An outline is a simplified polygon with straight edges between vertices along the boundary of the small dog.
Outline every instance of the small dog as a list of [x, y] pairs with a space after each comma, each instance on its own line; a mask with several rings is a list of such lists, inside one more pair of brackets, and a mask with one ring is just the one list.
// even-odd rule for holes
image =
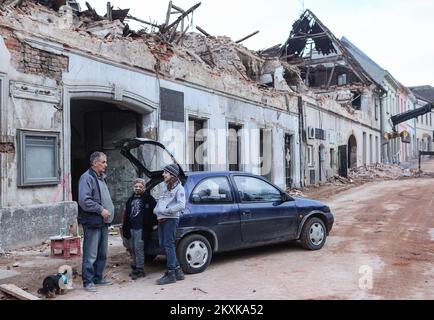
[[42, 287], [37, 291], [38, 293], [46, 296], [46, 298], [53, 298], [59, 294], [65, 294], [68, 289], [72, 289], [72, 278], [75, 278], [78, 273], [77, 271], [73, 269], [69, 266], [63, 266], [59, 268], [59, 269], [57, 274], [48, 276], [43, 280]]
[[65, 289], [60, 288], [59, 282], [61, 281], [65, 284], [67, 283], [66, 272], [66, 270], [64, 274], [60, 273], [53, 275], [48, 276], [43, 280], [42, 287], [38, 291], [39, 294], [42, 294], [46, 296], [46, 298], [54, 298], [56, 294], [65, 294]]

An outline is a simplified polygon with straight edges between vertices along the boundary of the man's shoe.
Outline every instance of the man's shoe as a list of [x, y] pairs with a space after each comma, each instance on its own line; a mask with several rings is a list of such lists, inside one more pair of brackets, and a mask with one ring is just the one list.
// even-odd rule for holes
[[160, 285], [164, 285], [177, 282], [176, 281], [176, 279], [175, 270], [168, 270], [163, 276], [156, 281], [157, 284]]
[[138, 268], [137, 272], [136, 272], [132, 275], [132, 279], [135, 280], [137, 280], [139, 278], [145, 277], [146, 275], [144, 271], [145, 270], [139, 269]]
[[137, 269], [133, 269], [129, 274], [130, 277], [132, 277], [140, 271]]
[[88, 291], [89, 292], [97, 292], [97, 289], [93, 283], [90, 283], [84, 286], [84, 290]]
[[179, 266], [176, 270], [175, 268], [175, 276], [177, 281], [184, 280], [185, 278], [185, 276], [181, 268]]
[[106, 285], [111, 285], [114, 283], [111, 280], [107, 279], [103, 279], [98, 282], [95, 282], [95, 285], [105, 286]]

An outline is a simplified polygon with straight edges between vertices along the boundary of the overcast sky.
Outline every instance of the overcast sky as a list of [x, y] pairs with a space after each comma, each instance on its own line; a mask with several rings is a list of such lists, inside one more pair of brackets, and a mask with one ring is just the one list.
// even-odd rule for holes
[[[293, 23], [305, 9], [310, 9], [339, 39], [344, 36], [357, 46], [382, 67], [387, 70], [399, 81], [407, 86], [412, 86], [428, 84], [434, 86], [434, 0], [362, 0], [356, 1], [340, 0], [203, 0], [201, 6], [194, 11], [192, 26], [198, 25], [212, 35], [225, 35], [238, 40], [258, 29], [260, 33], [242, 43], [251, 50], [264, 49], [283, 42], [287, 39]], [[110, 0], [114, 8], [130, 8], [130, 14], [146, 21], [155, 21], [160, 24], [165, 20], [168, 0]], [[87, 0], [101, 16], [105, 14], [107, 0]], [[198, 0], [173, 0], [174, 4], [186, 10], [198, 2]], [[82, 10], [86, 9], [85, 0], [79, 0]], [[140, 28], [140, 24], [129, 23], [136, 29]], [[173, 14], [171, 22], [177, 17]]]

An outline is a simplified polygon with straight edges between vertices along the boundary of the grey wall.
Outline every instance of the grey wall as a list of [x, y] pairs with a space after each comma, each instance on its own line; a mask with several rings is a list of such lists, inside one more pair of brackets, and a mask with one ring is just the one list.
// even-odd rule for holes
[[0, 249], [5, 250], [20, 247], [40, 244], [42, 242], [48, 240], [50, 236], [59, 235], [62, 227], [68, 229], [69, 226], [76, 222], [77, 214], [77, 204], [74, 202], [62, 202], [54, 204], [35, 205], [23, 207], [10, 207], [0, 209], [0, 224], [1, 228], [0, 237]]

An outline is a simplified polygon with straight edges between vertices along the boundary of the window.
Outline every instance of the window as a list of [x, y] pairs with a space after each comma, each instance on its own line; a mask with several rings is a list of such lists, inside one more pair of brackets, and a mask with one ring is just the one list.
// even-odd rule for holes
[[260, 144], [259, 149], [261, 176], [269, 180], [271, 180], [272, 157], [272, 129], [260, 129], [260, 138], [259, 136]]
[[233, 202], [232, 197], [231, 190], [230, 186], [226, 177], [211, 177], [213, 178], [208, 178], [200, 182], [194, 189], [191, 195], [191, 202], [196, 204], [201, 203], [220, 203]]
[[335, 151], [334, 149], [330, 149], [330, 167], [333, 168], [335, 167]]
[[229, 171], [241, 171], [241, 132], [242, 126], [234, 124], [229, 124], [228, 129], [228, 153]]
[[375, 115], [375, 120], [378, 120], [378, 117], [379, 103], [377, 99], [375, 102], [375, 113], [374, 111]]
[[354, 109], [359, 110], [361, 109], [361, 93], [353, 91], [351, 91], [353, 95], [353, 98], [351, 102]]
[[206, 143], [206, 137], [204, 134], [205, 125], [205, 121], [197, 119], [189, 118], [188, 141], [189, 157], [189, 161], [190, 171], [204, 171], [204, 157], [206, 156], [205, 152], [204, 147]]
[[234, 179], [238, 190], [240, 195], [241, 201], [246, 202], [272, 202], [281, 200], [282, 198], [280, 190], [279, 190], [270, 184], [260, 179], [254, 177], [242, 176], [235, 176]]
[[18, 186], [52, 185], [60, 183], [59, 174], [59, 133], [55, 132], [42, 132], [19, 130], [18, 129], [19, 150]]
[[314, 165], [313, 162], [313, 146], [309, 145], [307, 147], [307, 160], [308, 166], [312, 166]]
[[343, 85], [347, 84], [347, 74], [343, 73], [343, 74], [338, 75], [338, 85]]

